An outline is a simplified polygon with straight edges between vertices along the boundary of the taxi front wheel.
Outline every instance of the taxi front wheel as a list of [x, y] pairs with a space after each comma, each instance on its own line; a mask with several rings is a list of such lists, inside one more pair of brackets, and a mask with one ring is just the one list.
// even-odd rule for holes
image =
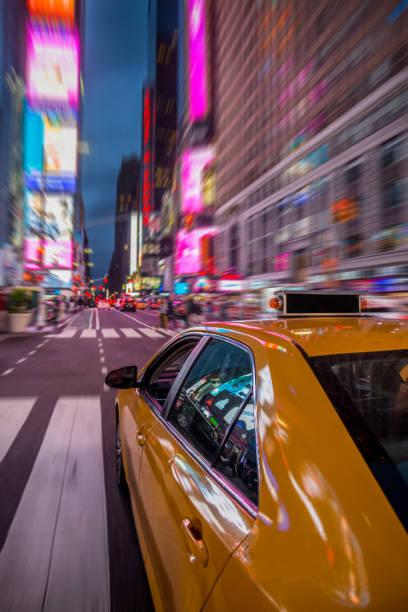
[[121, 438], [119, 421], [117, 421], [116, 432], [116, 481], [118, 486], [121, 491], [127, 491], [127, 486], [122, 456]]

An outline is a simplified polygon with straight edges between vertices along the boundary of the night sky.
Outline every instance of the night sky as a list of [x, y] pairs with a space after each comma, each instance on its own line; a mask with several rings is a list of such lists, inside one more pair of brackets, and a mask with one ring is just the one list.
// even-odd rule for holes
[[85, 208], [85, 220], [90, 246], [95, 251], [91, 258], [95, 265], [91, 270], [93, 278], [101, 277], [108, 271], [114, 244], [114, 220], [117, 177], [122, 158], [134, 154], [140, 155], [141, 141], [141, 122], [142, 86], [147, 68], [147, 0], [86, 0], [85, 62], [84, 76], [85, 82], [85, 93], [83, 123], [83, 139], [89, 143], [91, 155], [83, 157], [82, 192]]

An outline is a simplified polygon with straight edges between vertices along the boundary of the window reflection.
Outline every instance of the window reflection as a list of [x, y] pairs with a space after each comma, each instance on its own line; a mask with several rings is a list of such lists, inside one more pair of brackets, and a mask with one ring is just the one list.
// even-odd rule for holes
[[204, 458], [211, 461], [214, 456], [224, 437], [228, 427], [242, 405], [252, 386], [252, 366], [251, 361], [247, 353], [241, 349], [231, 344], [216, 340], [211, 340], [198, 359], [182, 387], [174, 407], [170, 414], [169, 420]]

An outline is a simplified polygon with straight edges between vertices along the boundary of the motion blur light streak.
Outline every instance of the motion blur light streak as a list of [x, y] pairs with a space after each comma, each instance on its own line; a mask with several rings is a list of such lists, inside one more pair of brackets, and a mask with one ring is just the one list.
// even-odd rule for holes
[[30, 24], [27, 30], [27, 97], [31, 105], [47, 102], [47, 104], [53, 103], [57, 106], [62, 103], [77, 108], [78, 104], [79, 70], [79, 44], [77, 35], [72, 31], [66, 30], [62, 27], [57, 27], [48, 23], [48, 27]]

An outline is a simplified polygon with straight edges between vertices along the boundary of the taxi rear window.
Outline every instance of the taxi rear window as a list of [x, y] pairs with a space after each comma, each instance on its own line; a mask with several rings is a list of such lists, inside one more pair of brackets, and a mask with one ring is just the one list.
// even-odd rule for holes
[[361, 354], [345, 354], [315, 357], [311, 359], [311, 364], [318, 379], [367, 463], [404, 526], [408, 530], [408, 350], [401, 351], [372, 352]]

